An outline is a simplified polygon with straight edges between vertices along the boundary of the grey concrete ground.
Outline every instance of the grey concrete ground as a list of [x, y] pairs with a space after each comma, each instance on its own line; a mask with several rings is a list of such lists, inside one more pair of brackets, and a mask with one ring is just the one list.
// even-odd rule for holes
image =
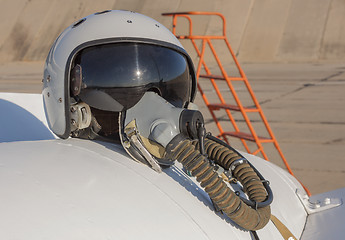
[[[242, 66], [259, 101], [284, 154], [298, 179], [306, 185], [313, 194], [319, 193], [345, 187], [345, 64], [243, 64]], [[43, 62], [19, 62], [0, 65], [0, 92], [22, 92], [39, 93], [41, 89], [41, 83], [43, 67]], [[198, 94], [196, 101], [206, 118], [208, 130], [217, 135], [217, 130], [210, 116], [199, 95]], [[267, 145], [266, 149], [272, 162], [283, 166], [273, 147]], [[262, 132], [263, 127], [259, 123], [258, 118], [253, 116], [253, 124], [258, 132]], [[203, 85], [209, 97], [213, 91], [209, 83], [204, 80]], [[234, 117], [241, 126], [241, 117], [239, 113], [235, 113]], [[244, 148], [234, 139], [232, 144], [239, 149]], [[236, 91], [245, 93], [243, 86], [236, 86]], [[222, 94], [227, 95], [226, 89], [222, 88]], [[248, 101], [243, 98], [243, 102]]]

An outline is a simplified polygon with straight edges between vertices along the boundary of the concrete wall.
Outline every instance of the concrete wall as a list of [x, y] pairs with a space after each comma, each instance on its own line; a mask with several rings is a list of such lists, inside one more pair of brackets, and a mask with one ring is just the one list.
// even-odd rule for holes
[[[126, 9], [142, 13], [154, 18], [171, 29], [171, 17], [161, 17], [162, 12], [185, 11], [215, 11], [224, 14], [227, 20], [227, 34], [233, 48], [241, 62], [316, 62], [325, 61], [340, 62], [345, 61], [345, 0], [208, 0], [73, 0], [0, 0], [0, 63], [15, 61], [40, 61], [44, 60], [52, 43], [61, 31], [75, 21], [85, 16], [101, 10], [112, 9]], [[219, 19], [206, 17], [195, 24], [195, 31], [204, 34], [213, 34], [220, 30]], [[187, 50], [191, 51], [190, 46], [186, 45]], [[186, 24], [181, 20], [180, 24]]]

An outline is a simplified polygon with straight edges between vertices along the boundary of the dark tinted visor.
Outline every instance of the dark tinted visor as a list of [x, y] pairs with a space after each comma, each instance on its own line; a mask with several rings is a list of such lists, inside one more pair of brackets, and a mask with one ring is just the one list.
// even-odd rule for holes
[[[81, 90], [77, 95], [84, 101], [91, 106], [102, 110], [115, 111], [125, 110], [135, 105], [141, 98], [145, 92], [151, 90], [155, 91], [172, 104], [178, 107], [183, 107], [190, 99], [192, 81], [189, 73], [188, 64], [185, 56], [172, 49], [155, 45], [140, 43], [117, 43], [90, 47], [83, 50], [77, 55], [74, 66], [78, 66], [77, 77], [81, 78]], [[74, 75], [76, 71], [71, 70], [71, 89], [74, 89], [73, 83]]]

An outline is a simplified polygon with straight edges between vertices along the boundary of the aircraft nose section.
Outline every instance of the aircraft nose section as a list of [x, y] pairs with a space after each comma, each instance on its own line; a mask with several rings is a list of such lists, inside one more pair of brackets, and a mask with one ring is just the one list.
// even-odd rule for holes
[[[171, 169], [166, 173], [158, 174], [146, 166], [135, 162], [126, 156], [125, 152], [116, 147], [110, 150], [113, 145], [103, 145], [99, 143], [74, 139], [33, 142], [19, 142], [0, 145], [1, 158], [0, 163], [1, 214], [0, 221], [3, 230], [0, 235], [3, 240], [12, 238], [20, 239], [140, 239], [209, 239], [208, 235], [197, 220], [192, 217], [191, 211], [199, 212], [198, 217], [205, 220], [214, 214], [214, 219], [223, 222], [219, 217], [204, 204], [200, 204], [200, 200], [208, 200], [203, 196], [194, 196], [184, 189], [189, 183], [183, 183], [183, 177], [179, 185], [173, 178], [180, 179], [178, 170]], [[231, 231], [231, 226], [225, 227]], [[192, 185], [190, 189], [198, 187]]]

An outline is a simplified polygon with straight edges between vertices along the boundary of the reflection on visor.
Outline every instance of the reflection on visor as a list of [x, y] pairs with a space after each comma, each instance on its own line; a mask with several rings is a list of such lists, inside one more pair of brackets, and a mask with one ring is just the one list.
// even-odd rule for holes
[[171, 49], [159, 46], [139, 43], [117, 43], [90, 47], [81, 51], [76, 58], [74, 64], [80, 64], [82, 71], [82, 81], [80, 97], [84, 101], [92, 106], [103, 104], [99, 102], [95, 103], [94, 101], [103, 101], [100, 99], [85, 97], [87, 90], [94, 89], [105, 92], [120, 104], [124, 106], [123, 110], [130, 108], [138, 102], [146, 91], [151, 90], [157, 91], [161, 96], [174, 105], [182, 108], [184, 104], [189, 101], [190, 94], [191, 82], [187, 61], [183, 55]]

